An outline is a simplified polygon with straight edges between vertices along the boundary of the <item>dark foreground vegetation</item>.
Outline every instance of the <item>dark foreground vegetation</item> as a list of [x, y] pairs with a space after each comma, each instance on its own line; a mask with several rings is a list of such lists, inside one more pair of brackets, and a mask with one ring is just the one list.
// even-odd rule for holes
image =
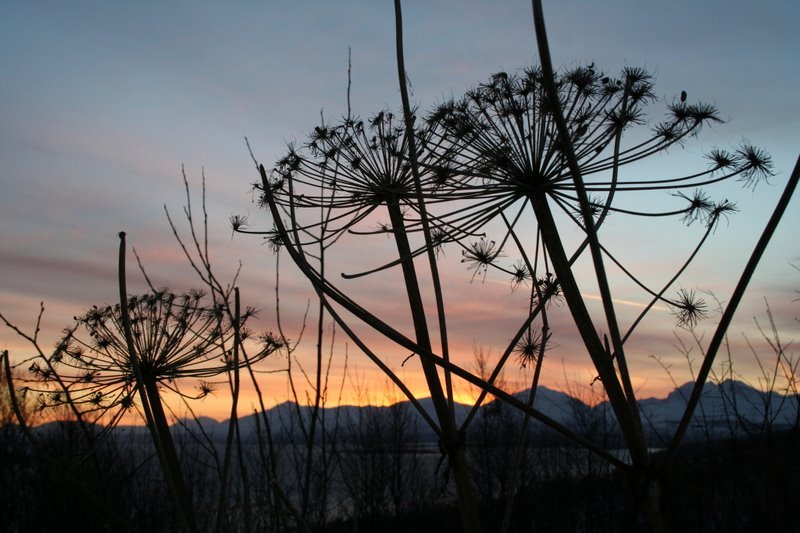
[[[1, 468], [0, 528], [4, 531], [172, 531], [179, 527], [154, 458], [143, 458], [142, 444], [111, 438], [91, 453], [76, 444], [75, 427], [64, 426], [51, 430], [43, 442], [50, 459], [45, 461], [21, 442], [19, 433], [12, 427], [2, 430], [4, 452]], [[796, 531], [796, 496], [800, 491], [799, 432], [778, 433], [761, 442], [736, 440], [692, 444], [682, 451], [664, 485], [664, 505], [669, 509], [668, 518], [676, 531]], [[337, 500], [324, 523], [308, 524], [313, 531], [340, 532], [365, 531], [461, 531], [459, 511], [443, 472], [437, 477], [427, 477], [438, 457], [421, 457], [407, 451], [402, 454], [402, 462], [428, 461], [417, 473], [418, 479], [392, 479], [387, 465], [398, 458], [387, 449], [376, 456], [375, 451], [350, 455], [331, 467], [358, 474], [361, 487], [339, 487], [329, 497]], [[560, 460], [538, 466], [525, 465], [531, 472], [546, 471], [541, 475], [527, 475], [519, 486], [508, 531], [638, 531], [637, 502], [632, 501], [626, 478], [611, 471], [585, 472], [577, 450], [562, 451]], [[183, 463], [202, 531], [213, 531], [215, 516], [209, 511], [216, 504], [215, 475], [196, 453], [186, 450]], [[253, 481], [249, 525], [252, 531], [301, 531], [289, 515], [282, 520], [270, 498], [269, 482], [264, 478]], [[482, 494], [478, 501], [480, 518], [487, 531], [500, 531], [508, 499]], [[246, 531], [242, 508], [231, 507], [231, 523], [226, 531]], [[494, 480], [476, 474], [476, 484], [491, 484]]]
[[[208, 532], [218, 527], [219, 511], [226, 514], [223, 531], [312, 531], [329, 532], [378, 531], [394, 532], [458, 531], [462, 529], [452, 478], [434, 437], [427, 434], [407, 402], [384, 408], [329, 408], [326, 417], [340, 411], [338, 426], [327, 427], [336, 438], [320, 439], [314, 447], [307, 510], [301, 518], [294, 515], [302, 504], [306, 447], [294, 420], [294, 405], [285, 404], [264, 417], [273, 425], [271, 445], [252, 427], [243, 441], [240, 468], [235, 471], [229, 503], [219, 509], [224, 435], [217, 431], [225, 426], [200, 419], [183, 421], [172, 429], [199, 530]], [[36, 447], [31, 446], [19, 426], [7, 419], [0, 432], [3, 453], [0, 465], [0, 529], [4, 531], [172, 531], [181, 527], [145, 427], [121, 426], [90, 442], [76, 422], [54, 422], [34, 428]], [[496, 400], [483, 407], [467, 440], [466, 455], [475, 487], [478, 514], [486, 531], [639, 531], [641, 501], [629, 478], [594, 455], [545, 429], [532, 429], [521, 439], [519, 414]], [[782, 424], [755, 424], [751, 413], [747, 418], [731, 413], [731, 420], [716, 420], [726, 431], [710, 430], [699, 418], [663, 484], [662, 504], [674, 531], [796, 531], [796, 496], [800, 490], [800, 429]], [[603, 405], [591, 409], [575, 399], [564, 418], [574, 418], [569, 425], [586, 436], [614, 447], [621, 443], [619, 435], [603, 434]], [[789, 397], [782, 410], [795, 418], [797, 398]], [[507, 469], [519, 453], [519, 470]], [[274, 466], [266, 469], [265, 456], [273, 457]], [[652, 442], [659, 439], [653, 427]]]

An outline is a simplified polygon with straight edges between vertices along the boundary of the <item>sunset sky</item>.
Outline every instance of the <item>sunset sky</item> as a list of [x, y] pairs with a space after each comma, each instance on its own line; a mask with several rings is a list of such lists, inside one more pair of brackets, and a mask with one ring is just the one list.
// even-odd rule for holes
[[[282, 155], [288, 142], [301, 142], [321, 118], [340, 118], [346, 111], [348, 48], [352, 51], [352, 108], [363, 117], [385, 108], [400, 110], [394, 51], [393, 5], [388, 1], [135, 2], [125, 3], [9, 0], [3, 4], [0, 31], [0, 311], [22, 329], [32, 332], [41, 300], [46, 308], [40, 340], [49, 348], [73, 316], [94, 304], [113, 303], [116, 297], [117, 232], [124, 230], [156, 283], [182, 290], [199, 285], [166, 223], [164, 204], [181, 224], [184, 199], [180, 168], [184, 164], [199, 209], [201, 169], [206, 175], [211, 256], [221, 278], [229, 280], [240, 259], [244, 267], [239, 281], [245, 303], [262, 309], [257, 329], [275, 330], [275, 257], [256, 236], [232, 235], [227, 217], [246, 214], [256, 227], [269, 229], [271, 218], [254, 204], [249, 185], [257, 179], [244, 139], [267, 168]], [[735, 202], [741, 211], [717, 229], [708, 248], [675, 287], [708, 290], [726, 300], [796, 161], [800, 128], [799, 3], [787, 0], [756, 3], [606, 1], [544, 2], [554, 63], [559, 69], [591, 63], [613, 75], [626, 66], [642, 66], [655, 75], [657, 97], [650, 115], [654, 123], [683, 89], [691, 100], [715, 104], [727, 122], [704, 130], [698, 139], [635, 168], [636, 173], [672, 176], [707, 166], [702, 154], [712, 147], [734, 147], [745, 140], [770, 152], [777, 175], [754, 190], [733, 184], [716, 189], [715, 195]], [[449, 97], [456, 97], [500, 70], [513, 71], [537, 61], [530, 2], [452, 1], [405, 1], [406, 64], [414, 103], [424, 110]], [[476, 349], [497, 356], [513, 331], [525, 304], [523, 294], [512, 294], [508, 280], [492, 276], [472, 281], [455, 248], [441, 263], [447, 285], [453, 355], [457, 363], [472, 369]], [[800, 264], [800, 199], [794, 200], [763, 260], [730, 333], [737, 372], [756, 382], [755, 361], [741, 337], [757, 338], [753, 317], [766, 324], [765, 297], [787, 342], [796, 338], [800, 273], [791, 266]], [[608, 223], [609, 241], [634, 268], [658, 286], [690, 250], [702, 228], [686, 228], [672, 221], [652, 226]], [[642, 396], [663, 395], [672, 388], [669, 378], [650, 356], [660, 356], [681, 383], [689, 378], [686, 361], [675, 348], [674, 319], [664, 308], [654, 310], [631, 344], [630, 358]], [[407, 308], [392, 275], [344, 282], [338, 273], [374, 267], [390, 244], [359, 247], [357, 241], [344, 241], [332, 258], [335, 281], [382, 317], [407, 332]], [[386, 380], [337, 330], [330, 374], [331, 403], [336, 403], [347, 350], [349, 374], [344, 380], [343, 402], [385, 402]], [[543, 383], [551, 388], [588, 385], [593, 376], [589, 360], [576, 344], [562, 306], [555, 321], [555, 344], [546, 361]], [[310, 289], [286, 256], [281, 256], [281, 315], [287, 336], [297, 340], [305, 308], [311, 300], [309, 326], [296, 354], [307, 370], [312, 370], [314, 305]], [[426, 396], [418, 363], [382, 345], [378, 337], [360, 328], [419, 396]], [[615, 294], [624, 323], [648, 300], [624, 282]], [[286, 373], [261, 373], [269, 405], [287, 399]], [[32, 351], [23, 340], [3, 327], [0, 344], [17, 361]], [[224, 418], [228, 405], [223, 391], [196, 407], [214, 418]], [[510, 388], [522, 388], [529, 375], [512, 363], [505, 376]], [[131, 255], [129, 292], [146, 289]], [[259, 368], [271, 371], [286, 368], [286, 359], [272, 358]], [[644, 200], [655, 207], [668, 193]], [[471, 396], [469, 387], [460, 386], [462, 400]], [[597, 299], [592, 287], [585, 288], [586, 298]], [[246, 411], [253, 402], [248, 388]]]

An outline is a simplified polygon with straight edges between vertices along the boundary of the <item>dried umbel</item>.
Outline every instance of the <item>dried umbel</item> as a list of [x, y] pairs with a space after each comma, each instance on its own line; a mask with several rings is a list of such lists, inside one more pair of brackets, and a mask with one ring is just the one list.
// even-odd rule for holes
[[[126, 342], [120, 305], [95, 307], [75, 318], [75, 324], [66, 330], [47, 361], [34, 362], [29, 369], [33, 377], [28, 389], [40, 392], [39, 407], [44, 408], [70, 403], [84, 413], [98, 413], [113, 412], [114, 419], [134, 405], [137, 383], [137, 362], [139, 375], [145, 382], [162, 386], [186, 397], [202, 398], [212, 391], [213, 385], [206, 380], [222, 375], [245, 363], [235, 359], [233, 350], [237, 328], [225, 312], [223, 304], [209, 303], [201, 290], [178, 295], [164, 289], [129, 297], [127, 305], [135, 354], [131, 355]], [[259, 337], [260, 350], [245, 362], [251, 364], [261, 360], [280, 347], [280, 341], [268, 334]], [[246, 320], [254, 315], [254, 309], [247, 309], [239, 319], [239, 339], [248, 339], [252, 334], [245, 326]], [[189, 394], [179, 391], [176, 380], [193, 377], [197, 392]]]
[[[553, 110], [545, 90], [540, 68], [528, 68], [517, 74], [498, 73], [460, 99], [442, 103], [428, 115], [428, 142], [446, 154], [451, 174], [473, 178], [447, 180], [439, 193], [474, 197], [469, 219], [462, 218], [463, 230], [475, 231], [517, 201], [545, 194], [577, 221], [580, 210], [575, 184], [555, 122]], [[680, 191], [699, 187], [735, 177], [750, 186], [771, 175], [771, 160], [762, 150], [746, 145], [728, 151], [716, 149], [707, 154], [710, 166], [691, 175], [649, 180], [624, 178], [618, 175], [619, 168], [655, 155], [697, 134], [704, 125], [721, 121], [715, 107], [701, 103], [687, 103], [684, 98], [668, 106], [666, 117], [629, 146], [617, 145], [622, 131], [645, 122], [644, 108], [654, 100], [652, 77], [640, 68], [625, 68], [619, 78], [608, 76], [592, 66], [573, 68], [555, 76], [555, 86], [573, 151], [590, 197], [590, 208], [597, 217], [605, 210], [615, 211], [610, 194], [653, 190]], [[677, 212], [690, 221], [698, 217], [698, 201], [691, 201], [689, 207]]]
[[[537, 235], [544, 226], [552, 236], [556, 226], [550, 210], [559, 210], [588, 235], [586, 220], [591, 220], [597, 230], [607, 216], [673, 217], [689, 225], [698, 220], [707, 226], [701, 244], [718, 223], [737, 210], [729, 200], [714, 201], [700, 188], [733, 178], [750, 187], [772, 175], [772, 165], [768, 154], [747, 144], [730, 150], [712, 149], [705, 157], [711, 163], [690, 174], [663, 178], [642, 176], [622, 168], [660, 153], [698, 133], [705, 124], [721, 122], [715, 107], [701, 103], [688, 103], [685, 95], [667, 107], [666, 117], [651, 128], [629, 134], [626, 130], [646, 124], [645, 109], [654, 100], [652, 78], [643, 69], [625, 68], [617, 79], [589, 66], [566, 70], [554, 76], [554, 87], [569, 138], [564, 140], [558, 130], [553, 107], [540, 68], [527, 68], [516, 74], [498, 73], [460, 99], [442, 103], [427, 116], [426, 145], [440, 153], [439, 161], [446, 161], [452, 176], [429, 191], [430, 197], [462, 199], [457, 205], [437, 214], [451, 235], [482, 234], [492, 230], [488, 223], [501, 217], [506, 228], [506, 234], [483, 238], [479, 243], [492, 243], [491, 255], [475, 244], [461, 245], [467, 266], [484, 276], [489, 267], [511, 276], [514, 284], [526, 273], [517, 266], [502, 266], [496, 259], [513, 254], [506, 249], [512, 244], [519, 248], [525, 235]], [[681, 321], [693, 325], [701, 315], [682, 299], [668, 299], [661, 291], [649, 289], [605, 247], [602, 252], [651, 296], [678, 310]], [[666, 203], [679, 198], [678, 204], [655, 212], [645, 209], [632, 197], [646, 191], [665, 194]], [[554, 241], [543, 238], [545, 246], [519, 252], [527, 255], [530, 265], [546, 260]], [[534, 214], [533, 220], [520, 218], [526, 211]], [[567, 146], [576, 165], [568, 163]], [[541, 274], [534, 269], [529, 275], [537, 279]]]
[[[366, 120], [347, 118], [335, 123], [323, 124], [314, 128], [305, 144], [299, 147], [291, 146], [287, 154], [277, 162], [270, 173], [269, 187], [272, 197], [296, 223], [295, 228], [302, 236], [311, 240], [334, 241], [345, 231], [357, 229], [360, 223], [378, 209], [393, 204], [404, 211], [407, 218], [414, 219], [420, 192], [427, 202], [434, 202], [454, 199], [442, 197], [436, 192], [451, 174], [447, 162], [448, 154], [440, 154], [432, 144], [426, 142], [427, 128], [416, 130], [417, 151], [421, 166], [419, 191], [416, 187], [409, 159], [409, 145], [403, 120], [389, 111], [381, 111]], [[318, 218], [320, 208], [327, 210], [323, 230], [320, 223], [305, 223], [303, 214], [306, 208], [316, 208], [310, 215]], [[377, 228], [361, 228], [360, 232], [388, 233], [394, 230], [390, 224], [378, 224]], [[265, 184], [255, 184], [263, 196]], [[404, 229], [411, 231], [419, 228], [412, 223]]]

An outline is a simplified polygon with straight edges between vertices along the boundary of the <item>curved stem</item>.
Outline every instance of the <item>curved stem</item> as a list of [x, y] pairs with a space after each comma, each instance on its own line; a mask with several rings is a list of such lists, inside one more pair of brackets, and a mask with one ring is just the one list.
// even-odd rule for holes
[[119, 232], [120, 241], [118, 269], [118, 280], [120, 300], [120, 311], [128, 352], [135, 375], [137, 388], [163, 471], [183, 526], [190, 532], [198, 531], [191, 506], [191, 501], [185, 486], [173, 440], [172, 439], [155, 380], [143, 372], [138, 355], [135, 348], [128, 309], [125, 268], [126, 247], [125, 242], [125, 232]]
[[239, 363], [239, 347], [241, 342], [240, 329], [240, 306], [239, 287], [234, 287], [234, 361], [232, 391], [232, 400], [227, 432], [225, 451], [220, 486], [220, 494], [217, 512], [216, 531], [221, 531], [223, 526], [223, 520], [227, 515], [227, 497], [229, 473], [232, 454], [233, 439], [238, 428], [238, 403], [240, 386]]
[[664, 460], [664, 467], [668, 466], [674, 458], [675, 453], [683, 438], [700, 400], [703, 387], [707, 379], [717, 353], [724, 342], [727, 331], [738, 306], [761, 258], [779, 223], [788, 206], [800, 179], [800, 156], [795, 167], [777, 204], [743, 271], [706, 351], [683, 416], [677, 428]]
[[[480, 524], [464, 455], [464, 447], [456, 432], [454, 413], [452, 382], [449, 370], [445, 369], [447, 397], [441, 389], [437, 369], [432, 363], [423, 360], [423, 368], [442, 429], [455, 478], [464, 530], [470, 532], [480, 532]], [[403, 47], [403, 33], [401, 0], [395, 0], [396, 49], [398, 73], [410, 159], [430, 268], [435, 295], [443, 356], [449, 362], [449, 355], [443, 298], [433, 244], [421, 187], [413, 125], [406, 80]], [[417, 278], [413, 268], [413, 258], [403, 262], [403, 270], [410, 301], [417, 340], [423, 349], [431, 350], [431, 346]], [[389, 207], [400, 257], [412, 256], [405, 231], [397, 232], [403, 225], [402, 214], [393, 202]]]
[[[395, 0], [395, 12], [397, 37], [396, 42], [398, 75], [404, 116], [405, 138], [408, 144], [409, 156], [416, 194], [417, 205], [425, 243], [436, 303], [443, 357], [449, 361], [449, 353], [445, 310], [442, 289], [434, 247], [431, 236], [431, 230], [421, 183], [414, 129], [414, 121], [409, 100], [404, 61], [401, 4], [400, 0]], [[452, 417], [454, 413], [452, 379], [449, 371], [444, 372], [447, 393], [447, 397]]]
[[[328, 281], [321, 279], [319, 275], [308, 262], [302, 251], [288, 239], [289, 231], [280, 217], [281, 213], [269, 189], [265, 187], [265, 199], [272, 215], [277, 230], [281, 236], [287, 239], [285, 248], [297, 266], [312, 284], [316, 290], [326, 295], [325, 304], [328, 312], [345, 331], [355, 340], [352, 330], [348, 331], [347, 324], [332, 305], [332, 301], [337, 303], [362, 322], [399, 346], [417, 354], [424, 360], [430, 361], [437, 366], [447, 369], [455, 375], [481, 389], [485, 389], [491, 394], [536, 419], [549, 428], [598, 455], [619, 468], [628, 469], [628, 465], [610, 453], [572, 431], [536, 409], [528, 407], [514, 396], [479, 378], [470, 372], [440, 357], [429, 350], [422, 349], [418, 344], [371, 313], [343, 293]], [[266, 171], [262, 165], [258, 165], [258, 170], [264, 185], [268, 185]], [[532, 314], [519, 333], [520, 337], [533, 319]]]
[[[534, 21], [543, 75], [543, 84], [548, 96], [563, 149], [579, 201], [606, 320], [619, 369], [619, 381], [610, 359], [610, 354], [606, 354], [592, 323], [579, 292], [567, 295], [577, 288], [572, 273], [563, 263], [556, 272], [564, 288], [565, 297], [570, 303], [570, 309], [585, 341], [592, 343], [587, 347], [596, 363], [607, 358], [609, 369], [602, 362], [603, 369], [598, 368], [605, 387], [609, 387], [609, 397], [624, 433], [634, 462], [644, 465], [648, 463], [648, 454], [636, 400], [626, 363], [618, 324], [591, 208], [580, 170], [563, 116], [555, 85], [542, 8], [540, 0], [533, 0]], [[543, 193], [541, 198], [533, 203], [539, 220], [541, 214], [547, 218], [549, 247], [554, 246], [561, 249], [560, 255], [565, 259], [563, 248]], [[616, 387], [621, 381], [622, 389], [617, 392]], [[607, 382], [606, 382], [613, 374], [613, 383]], [[550, 257], [557, 261], [551, 249]], [[566, 283], [565, 276], [573, 281]], [[622, 397], [614, 398], [621, 391]]]

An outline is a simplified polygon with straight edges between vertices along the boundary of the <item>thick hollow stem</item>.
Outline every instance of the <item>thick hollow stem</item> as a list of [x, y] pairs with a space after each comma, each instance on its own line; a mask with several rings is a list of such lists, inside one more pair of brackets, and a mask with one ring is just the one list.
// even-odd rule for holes
[[[584, 301], [571, 268], [544, 193], [540, 193], [531, 200], [543, 240], [551, 260], [556, 277], [563, 290], [563, 294], [580, 335], [606, 391], [630, 451], [634, 454], [641, 448], [636, 441], [635, 432], [626, 396], [619, 381], [612, 363], [611, 354], [607, 352], [594, 327], [593, 322]], [[644, 457], [634, 457], [634, 462], [641, 461]]]
[[120, 310], [127, 349], [146, 420], [169, 488], [183, 525], [190, 532], [198, 531], [186, 490], [172, 439], [154, 379], [143, 372], [140, 359], [135, 347], [128, 310], [128, 304], [126, 284], [126, 232], [119, 232], [120, 241], [118, 259], [118, 283], [120, 299]]
[[[536, 36], [543, 74], [543, 81], [553, 112], [553, 116], [581, 209], [595, 273], [612, 342], [620, 370], [620, 380], [613, 369], [613, 364], [608, 353], [608, 363], [614, 375], [614, 384], [606, 384], [602, 371], [600, 375], [606, 390], [611, 386], [609, 397], [622, 427], [634, 463], [646, 467], [650, 461], [640, 419], [639, 412], [626, 363], [621, 338], [594, 220], [582, 176], [562, 112], [554, 80], [554, 74], [549, 50], [541, 1], [533, 0], [534, 21], [536, 29]], [[577, 322], [584, 319], [575, 314], [578, 308], [570, 304], [570, 309]], [[600, 354], [603, 350], [596, 352], [587, 344], [596, 366], [598, 361], [595, 354]], [[618, 387], [623, 398], [613, 398]], [[540, 197], [539, 206], [546, 205], [545, 199]], [[573, 298], [581, 299], [580, 294], [576, 293]], [[564, 286], [565, 296], [568, 289]], [[618, 400], [624, 400], [624, 406]], [[579, 324], [579, 329], [586, 327]], [[587, 340], [582, 331], [582, 336]]]
[[146, 397], [142, 401], [149, 401], [153, 419], [153, 424], [156, 429], [151, 435], [157, 448], [160, 448], [162, 452], [159, 456], [163, 470], [185, 528], [193, 532], [198, 531], [194, 518], [190, 498], [184, 482], [176, 449], [174, 444], [155, 380], [145, 374], [143, 378]]
[[687, 406], [668, 450], [665, 460], [665, 466], [670, 463], [683, 438], [700, 400], [702, 390], [710, 372], [717, 353], [725, 340], [728, 328], [753, 274], [764, 252], [791, 200], [800, 179], [800, 156], [795, 167], [775, 208], [741, 275], [740, 279], [721, 318], [707, 349], [690, 396]]
[[[455, 422], [439, 378], [437, 366], [427, 358], [421, 358], [423, 371], [442, 432], [445, 447], [453, 472], [458, 495], [460, 509], [465, 531], [480, 531], [480, 525], [475, 504], [475, 500], [467, 468], [463, 441], [456, 430]], [[402, 268], [405, 285], [409, 300], [417, 343], [420, 348], [426, 352], [432, 352], [431, 343], [421, 294], [401, 210], [398, 201], [394, 199], [388, 203], [389, 213], [399, 257], [403, 259]]]

